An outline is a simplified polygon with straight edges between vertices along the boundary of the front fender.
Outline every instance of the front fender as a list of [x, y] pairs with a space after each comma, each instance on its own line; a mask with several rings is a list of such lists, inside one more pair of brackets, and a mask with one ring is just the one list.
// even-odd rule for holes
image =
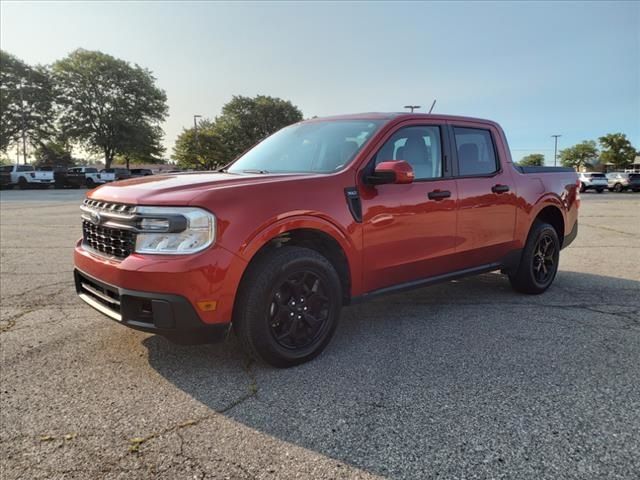
[[316, 230], [328, 235], [338, 243], [344, 252], [350, 271], [352, 293], [361, 291], [361, 263], [359, 250], [354, 243], [354, 232], [349, 232], [327, 219], [317, 216], [306, 214], [295, 214], [278, 220], [256, 230], [242, 245], [237, 253], [248, 264], [258, 251], [273, 239], [286, 232], [299, 229]]

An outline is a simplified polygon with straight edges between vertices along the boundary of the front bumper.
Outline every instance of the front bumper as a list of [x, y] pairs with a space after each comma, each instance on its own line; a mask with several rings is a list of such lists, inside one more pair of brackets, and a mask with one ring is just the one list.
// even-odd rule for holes
[[[225, 249], [217, 245], [196, 254], [180, 256], [146, 255], [132, 254], [122, 260], [117, 260], [104, 257], [84, 248], [80, 239], [74, 251], [74, 264], [77, 272], [90, 280], [108, 288], [125, 297], [120, 306], [121, 322], [129, 326], [166, 335], [175, 330], [190, 330], [197, 326], [222, 326], [226, 329], [231, 321], [236, 293], [246, 264], [244, 260]], [[163, 300], [167, 301], [172, 305], [188, 305], [173, 308], [174, 326], [169, 327], [169, 332], [164, 331], [170, 323], [165, 320], [146, 322], [142, 325], [136, 324], [135, 309], [131, 310], [125, 304], [130, 301], [129, 297]], [[111, 315], [92, 303], [93, 307], [117, 320]], [[187, 318], [196, 318], [197, 322], [188, 320]], [[166, 307], [158, 306], [158, 312]]]
[[184, 297], [177, 295], [154, 293], [126, 289], [105, 283], [75, 268], [74, 273], [75, 285], [78, 296], [86, 303], [113, 320], [131, 328], [147, 332], [163, 335], [178, 343], [206, 343], [219, 340], [225, 336], [229, 329], [229, 324], [222, 324], [212, 325], [203, 323], [189, 301]]

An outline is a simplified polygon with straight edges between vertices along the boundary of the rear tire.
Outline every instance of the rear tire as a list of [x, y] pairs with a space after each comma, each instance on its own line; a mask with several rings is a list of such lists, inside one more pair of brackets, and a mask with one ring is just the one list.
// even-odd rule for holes
[[28, 188], [29, 187], [29, 183], [27, 181], [24, 177], [19, 177], [18, 182], [18, 187], [22, 190], [24, 190]]
[[316, 251], [305, 248], [292, 246], [275, 249], [265, 254], [250, 265], [239, 291], [233, 318], [233, 327], [242, 345], [250, 356], [259, 358], [267, 363], [280, 368], [290, 367], [309, 361], [321, 353], [332, 338], [338, 323], [342, 301], [342, 291], [339, 277], [330, 262]]
[[552, 283], [557, 273], [560, 247], [560, 242], [556, 230], [549, 224], [537, 220], [531, 229], [517, 270], [508, 276], [513, 289], [519, 292], [529, 294], [540, 294], [547, 290]]
[[596, 190], [598, 194], [599, 194], [603, 193], [604, 189], [603, 188], [599, 188], [597, 189]]
[[91, 189], [95, 188], [96, 185], [93, 179], [91, 178], [87, 178], [85, 183], [87, 188]]
[[618, 193], [622, 192], [624, 189], [624, 188], [621, 183], [616, 183], [613, 188], [613, 192], [614, 191]]
[[586, 191], [586, 187], [584, 183], [581, 183], [580, 189], [580, 193], [584, 193]]

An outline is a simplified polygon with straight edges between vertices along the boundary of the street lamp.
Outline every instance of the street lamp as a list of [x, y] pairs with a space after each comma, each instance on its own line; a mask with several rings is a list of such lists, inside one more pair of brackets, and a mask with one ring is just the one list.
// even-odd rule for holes
[[421, 106], [417, 105], [405, 105], [403, 108], [412, 110], [411, 111], [412, 114], [416, 108], [417, 109], [421, 108]]
[[551, 137], [553, 137], [555, 142], [554, 147], [554, 166], [557, 166], [557, 153], [558, 137], [559, 137], [563, 136], [559, 134], [551, 135]]

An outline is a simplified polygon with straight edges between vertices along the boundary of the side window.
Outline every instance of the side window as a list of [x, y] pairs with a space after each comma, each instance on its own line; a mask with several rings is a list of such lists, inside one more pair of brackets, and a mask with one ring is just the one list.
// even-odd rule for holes
[[471, 128], [454, 127], [455, 140], [458, 158], [459, 176], [465, 176], [482, 175], [494, 173], [499, 169], [499, 167], [490, 132], [487, 130]]
[[384, 161], [403, 160], [409, 163], [413, 168], [416, 180], [438, 178], [442, 177], [442, 155], [440, 127], [434, 126], [413, 126], [402, 128], [393, 134], [385, 143], [377, 153], [375, 159], [376, 165]]
[[13, 167], [11, 165], [8, 165], [0, 167], [0, 171], [3, 172], [11, 172], [13, 171]]

